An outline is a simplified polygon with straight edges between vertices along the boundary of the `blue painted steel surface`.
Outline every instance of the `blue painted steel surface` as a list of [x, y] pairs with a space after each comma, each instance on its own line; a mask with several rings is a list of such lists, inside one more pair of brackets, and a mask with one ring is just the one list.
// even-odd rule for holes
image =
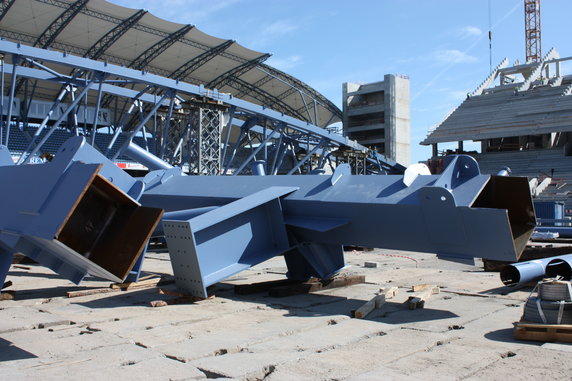
[[[146, 243], [162, 214], [161, 209], [145, 208], [113, 184], [125, 187], [126, 191], [139, 196], [143, 189], [143, 182], [133, 179], [99, 154], [80, 138], [73, 138], [63, 145], [53, 161], [45, 164], [16, 166], [0, 166], [0, 179], [11, 186], [0, 188], [0, 241], [2, 282], [5, 276], [5, 265], [15, 252], [20, 252], [77, 284], [87, 273], [115, 281], [120, 281], [125, 278]], [[85, 164], [90, 159], [105, 164]]]
[[2, 145], [0, 145], [0, 166], [11, 165], [15, 164], [14, 163], [11, 157], [11, 155], [7, 147]]
[[167, 163], [131, 141], [126, 144], [124, 152], [120, 152], [126, 155], [133, 159], [141, 164], [145, 165], [149, 170], [153, 170], [170, 169], [174, 167]]
[[564, 219], [564, 202], [558, 201], [534, 201], [534, 205], [537, 218], [544, 219]]
[[118, 167], [92, 146], [88, 144], [84, 138], [80, 136], [76, 136], [69, 139], [63, 144], [55, 155], [55, 158], [52, 163], [62, 169], [77, 161], [88, 164], [96, 164], [101, 165], [100, 174], [115, 186], [123, 191], [135, 201], [139, 199], [144, 191], [145, 185], [143, 181], [132, 177], [124, 171]]
[[539, 232], [547, 232], [558, 233], [559, 237], [566, 238], [572, 238], [572, 227], [556, 226], [537, 226], [535, 230]]
[[[341, 245], [355, 245], [436, 253], [449, 258], [467, 258], [480, 257], [498, 260], [517, 261], [535, 225], [532, 203], [526, 178], [503, 177], [480, 175], [478, 167], [471, 157], [455, 157], [442, 175], [419, 175], [409, 187], [404, 184], [402, 176], [351, 176], [340, 166], [333, 175], [228, 177], [224, 176], [199, 177], [169, 176], [167, 180], [148, 187], [141, 199], [143, 205], [163, 208], [168, 211], [206, 207], [231, 205], [236, 201], [273, 187], [295, 186], [299, 189], [281, 198], [280, 204], [289, 236], [289, 248], [293, 250], [285, 253], [290, 276], [296, 278], [312, 276], [326, 277], [343, 268], [343, 257], [340, 250]], [[193, 224], [181, 224], [174, 227], [179, 231], [193, 231]], [[269, 235], [267, 229], [260, 225], [255, 235]], [[156, 171], [148, 176], [157, 179], [169, 172]], [[183, 250], [184, 242], [196, 247], [189, 240], [179, 239], [178, 250]], [[193, 249], [185, 251], [189, 258], [198, 256]], [[205, 255], [203, 261], [215, 260]], [[231, 241], [227, 239], [226, 244], [232, 247]], [[210, 213], [205, 213], [201, 217], [207, 218]]]
[[288, 250], [289, 245], [280, 203], [280, 198], [296, 190], [296, 187], [271, 187], [209, 211], [188, 220], [163, 221], [163, 225], [177, 285], [193, 295], [207, 297], [206, 287]]

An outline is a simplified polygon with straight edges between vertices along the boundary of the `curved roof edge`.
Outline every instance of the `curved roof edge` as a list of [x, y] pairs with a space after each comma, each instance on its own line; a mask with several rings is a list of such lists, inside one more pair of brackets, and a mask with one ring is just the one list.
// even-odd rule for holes
[[89, 58], [125, 66], [194, 84], [203, 84], [254, 103], [274, 109], [287, 115], [323, 127], [341, 120], [342, 111], [319, 92], [300, 80], [264, 63], [270, 55], [249, 49], [231, 40], [220, 39], [206, 34], [193, 25], [184, 25], [161, 19], [142, 9], [133, 9], [113, 4], [103, 0], [5, 0], [0, 5], [0, 37], [37, 47], [68, 52]]

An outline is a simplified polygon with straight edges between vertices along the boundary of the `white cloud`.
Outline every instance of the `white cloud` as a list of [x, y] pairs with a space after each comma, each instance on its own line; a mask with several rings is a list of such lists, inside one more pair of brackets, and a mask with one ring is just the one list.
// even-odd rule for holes
[[281, 58], [275, 57], [273, 56], [266, 61], [266, 63], [281, 70], [287, 70], [292, 68], [296, 66], [301, 62], [302, 58], [302, 57], [297, 55], [293, 55], [285, 58]]
[[287, 20], [279, 20], [265, 26], [261, 32], [264, 37], [270, 35], [275, 36], [288, 34], [299, 29], [299, 26]]
[[459, 50], [455, 49], [443, 49], [437, 51], [433, 53], [433, 57], [436, 61], [444, 63], [451, 63], [455, 64], [460, 63], [473, 63], [478, 61], [477, 57], [468, 54]]
[[480, 37], [483, 33], [483, 32], [480, 28], [473, 26], [465, 26], [458, 31], [458, 36], [463, 39], [471, 37]]

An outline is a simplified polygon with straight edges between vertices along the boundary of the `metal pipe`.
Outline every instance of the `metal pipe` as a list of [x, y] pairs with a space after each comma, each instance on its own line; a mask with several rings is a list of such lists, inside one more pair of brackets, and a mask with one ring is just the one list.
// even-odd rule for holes
[[266, 174], [265, 167], [266, 161], [262, 160], [256, 160], [258, 161], [254, 161], [251, 165], [252, 174], [258, 176], [265, 176]]
[[129, 141], [125, 148], [124, 154], [128, 156], [134, 160], [144, 165], [151, 170], [170, 169], [174, 167], [159, 158], [131, 141]]
[[5, 139], [3, 142], [4, 145], [8, 146], [9, 143], [10, 125], [13, 109], [13, 104], [16, 86], [17, 70], [20, 59], [18, 55], [13, 55], [13, 67], [11, 75], [11, 80], [9, 98], [8, 112], [6, 120], [6, 132]]
[[504, 167], [500, 169], [496, 175], [499, 176], [510, 176], [512, 172], [510, 168], [508, 167]]
[[560, 275], [565, 280], [572, 280], [572, 254], [563, 256], [556, 257], [549, 261], [546, 267], [546, 271], [545, 276], [548, 278], [554, 278]]
[[[561, 268], [565, 268], [565, 266], [572, 263], [572, 254], [567, 254], [569, 255], [562, 256], [539, 259], [507, 265], [501, 270], [500, 275], [501, 281], [508, 286], [518, 286], [530, 282], [537, 281], [546, 276], [551, 277], [553, 272], [562, 272]], [[552, 261], [550, 273], [547, 267]], [[565, 261], [564, 265], [560, 262]]]

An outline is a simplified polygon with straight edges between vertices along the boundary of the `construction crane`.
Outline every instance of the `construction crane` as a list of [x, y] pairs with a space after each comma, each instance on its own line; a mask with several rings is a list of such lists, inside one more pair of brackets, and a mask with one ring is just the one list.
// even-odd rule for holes
[[525, 28], [526, 59], [526, 63], [533, 62], [539, 62], [541, 59], [541, 36], [540, 13], [540, 0], [524, 0]]

